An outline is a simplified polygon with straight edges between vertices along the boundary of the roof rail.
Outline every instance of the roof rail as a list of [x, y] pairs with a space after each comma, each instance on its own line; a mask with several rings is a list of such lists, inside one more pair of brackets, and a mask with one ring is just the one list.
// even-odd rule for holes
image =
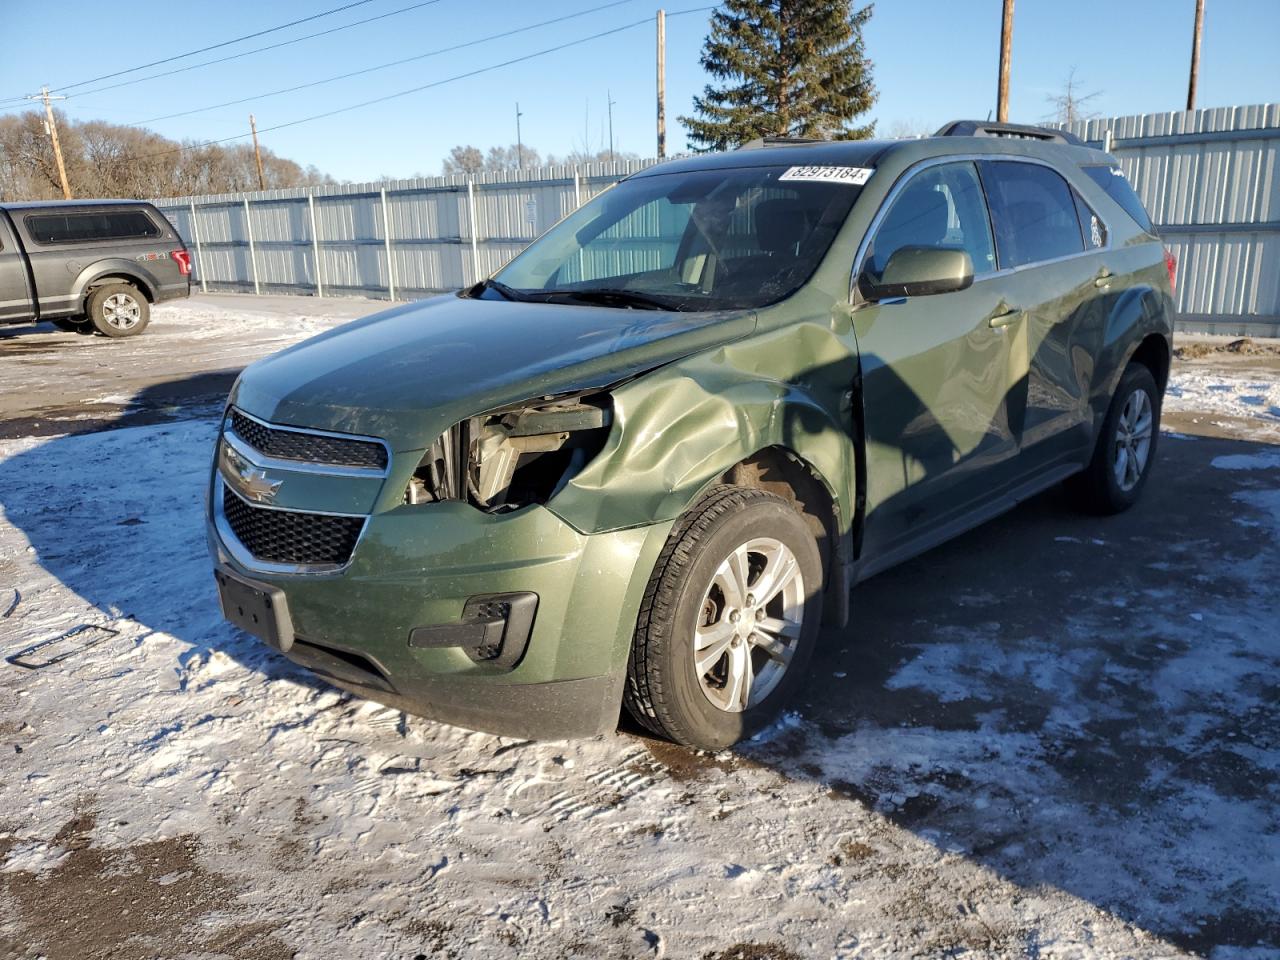
[[936, 132], [933, 136], [958, 136], [1001, 137], [1019, 139], [1028, 139], [1082, 146], [1086, 145], [1081, 139], [1068, 131], [1031, 125], [964, 120], [957, 120], [946, 124]]
[[767, 136], [754, 139], [737, 147], [738, 150], [749, 149], [757, 149], [776, 146], [795, 146], [828, 142], [825, 138], [814, 138], [779, 136]]

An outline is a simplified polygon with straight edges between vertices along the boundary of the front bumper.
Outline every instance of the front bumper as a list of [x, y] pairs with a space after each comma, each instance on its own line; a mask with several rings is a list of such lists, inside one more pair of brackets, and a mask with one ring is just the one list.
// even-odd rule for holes
[[[214, 562], [240, 577], [277, 589], [283, 594], [296, 640], [284, 655], [337, 685], [412, 713], [500, 735], [546, 739], [593, 735], [616, 727], [627, 658], [643, 591], [673, 523], [588, 535], [579, 533], [545, 507], [533, 506], [505, 515], [487, 515], [463, 503], [444, 502], [399, 508], [371, 515], [349, 565], [329, 574], [285, 574], [251, 569], [236, 559], [210, 519], [208, 535]], [[462, 648], [410, 646], [414, 629], [459, 623], [469, 598], [511, 592], [537, 594], [537, 609], [527, 647], [513, 667], [473, 659]]]

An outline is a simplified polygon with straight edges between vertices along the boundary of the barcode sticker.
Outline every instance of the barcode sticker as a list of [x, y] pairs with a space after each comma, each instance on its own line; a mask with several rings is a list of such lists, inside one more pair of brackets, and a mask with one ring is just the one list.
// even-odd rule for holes
[[864, 168], [845, 166], [794, 166], [786, 170], [779, 178], [779, 181], [810, 181], [843, 183], [851, 185], [864, 185], [875, 170], [871, 168]]

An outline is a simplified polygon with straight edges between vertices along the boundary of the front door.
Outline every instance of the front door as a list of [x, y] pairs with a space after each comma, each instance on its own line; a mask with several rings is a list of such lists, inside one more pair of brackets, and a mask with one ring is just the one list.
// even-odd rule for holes
[[867, 515], [863, 545], [864, 555], [886, 557], [927, 533], [962, 519], [1012, 476], [1026, 391], [1027, 346], [1021, 314], [1003, 296], [1003, 286], [993, 276], [997, 264], [985, 202], [974, 163], [963, 161], [925, 166], [894, 191], [859, 268], [878, 276], [894, 251], [907, 245], [965, 249], [974, 263], [975, 281], [964, 291], [866, 304], [853, 312], [861, 362], [867, 454]]

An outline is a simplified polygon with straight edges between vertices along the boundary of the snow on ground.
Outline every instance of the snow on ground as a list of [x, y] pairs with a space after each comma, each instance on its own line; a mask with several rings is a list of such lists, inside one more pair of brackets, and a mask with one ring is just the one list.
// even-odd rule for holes
[[1252, 422], [1259, 436], [1280, 437], [1280, 376], [1265, 371], [1225, 374], [1219, 370], [1195, 368], [1177, 371], [1171, 379], [1164, 402], [1165, 411], [1173, 413], [1188, 413], [1203, 417], [1211, 422], [1214, 417], [1231, 417], [1247, 419]]
[[[1280, 532], [1280, 461], [1273, 446], [1235, 441], [1165, 438], [1163, 526], [1133, 518], [1086, 522], [1042, 504], [859, 588], [856, 624], [817, 662], [810, 696], [752, 744], [709, 758], [627, 733], [553, 745], [506, 740], [423, 721], [334, 690], [221, 621], [204, 544], [202, 500], [215, 426], [206, 418], [83, 434], [0, 441], [0, 655], [10, 657], [84, 624], [110, 628], [30, 650], [28, 660], [66, 658], [36, 671], [0, 663], [0, 951], [84, 958], [110, 947], [120, 956], [670, 957], [1123, 956], [1181, 956], [1187, 948], [1252, 960], [1280, 951], [1277, 809], [1280, 600], [1274, 582]], [[1177, 372], [1170, 399], [1186, 409], [1251, 417], [1266, 438], [1280, 400], [1275, 383]], [[225, 322], [273, 325], [238, 307]]]

